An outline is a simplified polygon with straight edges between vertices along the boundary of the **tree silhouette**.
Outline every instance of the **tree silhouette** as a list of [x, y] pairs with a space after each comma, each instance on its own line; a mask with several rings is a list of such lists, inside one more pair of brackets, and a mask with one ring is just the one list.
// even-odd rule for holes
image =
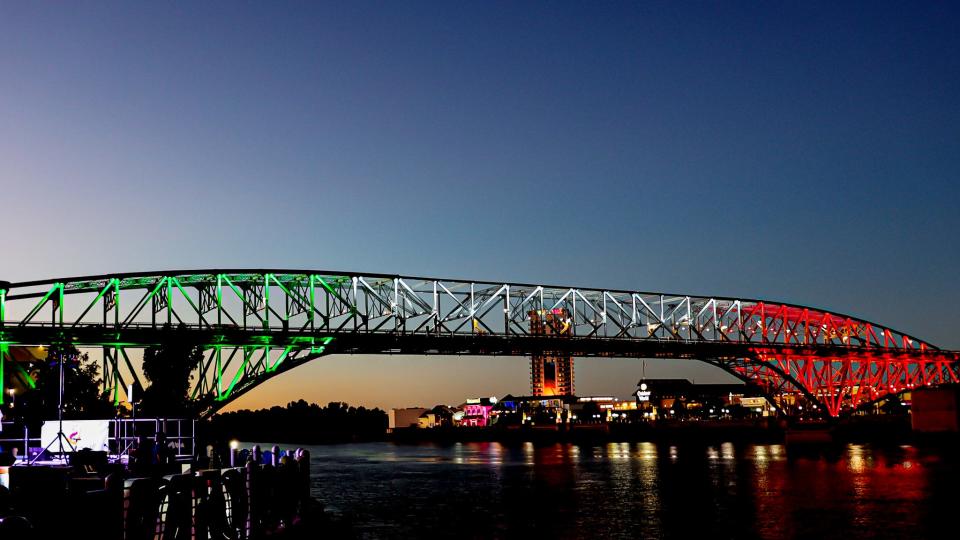
[[285, 407], [275, 406], [269, 409], [245, 410], [217, 414], [210, 420], [210, 430], [214, 437], [224, 440], [234, 438], [247, 442], [259, 442], [263, 443], [286, 442], [298, 443], [339, 442], [382, 439], [387, 427], [387, 413], [377, 408], [354, 407], [342, 402], [330, 402], [325, 408], [301, 399], [295, 402], [289, 402]]
[[114, 410], [108, 399], [100, 393], [99, 370], [95, 361], [90, 360], [88, 353], [81, 353], [74, 345], [50, 345], [45, 361], [36, 363], [31, 369], [31, 376], [36, 384], [36, 388], [27, 392], [18, 401], [18, 406], [22, 407], [24, 417], [33, 420], [49, 420], [56, 417], [60, 398], [59, 371], [59, 362], [62, 353], [64, 365], [64, 418], [105, 418], [113, 416]]
[[190, 344], [186, 337], [186, 328], [182, 325], [174, 328], [167, 324], [160, 330], [160, 345], [148, 347], [145, 351], [142, 365], [144, 375], [150, 385], [144, 390], [141, 409], [146, 414], [157, 416], [174, 416], [192, 413], [192, 409], [188, 394], [193, 371], [203, 359], [203, 347]]

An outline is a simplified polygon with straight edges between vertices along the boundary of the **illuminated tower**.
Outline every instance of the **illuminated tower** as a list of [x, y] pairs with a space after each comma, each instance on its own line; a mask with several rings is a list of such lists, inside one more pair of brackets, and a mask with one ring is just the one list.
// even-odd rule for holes
[[[531, 356], [531, 384], [532, 396], [574, 395], [574, 362], [572, 357], [555, 352], [545, 351]], [[538, 310], [529, 312], [530, 320], [530, 331], [532, 335], [550, 335], [567, 336], [571, 335], [571, 329], [569, 312], [565, 309], [555, 309], [551, 310]]]

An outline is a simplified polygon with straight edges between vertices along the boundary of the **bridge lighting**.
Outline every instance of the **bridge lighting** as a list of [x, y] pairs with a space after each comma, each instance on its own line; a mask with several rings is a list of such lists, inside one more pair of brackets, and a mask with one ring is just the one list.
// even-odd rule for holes
[[[461, 336], [492, 334], [518, 346], [527, 338], [514, 330], [529, 325], [529, 310], [506, 307], [503, 327], [496, 307], [509, 303], [515, 292], [539, 305], [541, 313], [552, 313], [570, 333], [577, 327], [576, 317], [591, 321], [597, 333], [560, 345], [566, 352], [610, 353], [603, 335], [613, 330], [639, 345], [648, 337], [650, 346], [667, 346], [663, 356], [687, 357], [689, 346], [700, 346], [699, 342], [715, 342], [717, 354], [709, 362], [749, 380], [769, 378], [780, 384], [784, 375], [802, 379], [801, 390], [826, 402], [831, 416], [874, 399], [913, 389], [955, 381], [960, 373], [960, 351], [933, 351], [928, 344], [899, 332], [834, 315], [824, 310], [705, 297], [690, 298], [687, 307], [654, 294], [491, 283], [396, 277], [368, 278], [373, 288], [358, 273], [203, 271], [112, 274], [89, 279], [0, 284], [0, 320], [8, 323], [0, 332], [0, 372], [8, 359], [10, 344], [65, 341], [82, 347], [109, 346], [118, 350], [154, 345], [161, 322], [182, 319], [194, 339], [216, 353], [197, 369], [193, 397], [208, 416], [238, 395], [223, 391], [220, 354], [265, 348], [268, 354], [284, 349], [285, 367], [292, 367], [320, 354], [339, 335], [362, 333], [385, 338], [364, 340], [361, 354], [379, 354], [393, 331], [409, 317], [432, 316], [443, 320], [410, 331], [411, 338], [401, 337], [393, 350], [402, 349], [404, 340], [433, 354], [438, 326], [451, 323], [444, 331]], [[605, 310], [571, 316], [570, 307], [544, 309], [545, 300], [567, 306], [569, 294], [608, 298], [620, 306], [633, 305], [632, 315], [607, 317]], [[276, 374], [280, 360], [260, 362], [242, 353], [245, 364], [228, 384], [248, 390]], [[316, 336], [317, 331], [332, 333], [326, 338], [288, 336], [291, 317], [249, 318], [248, 308], [288, 313], [291, 306], [310, 316], [304, 336]], [[786, 336], [782, 342], [805, 336], [809, 351], [785, 350], [773, 355], [755, 336], [768, 330]], [[137, 368], [117, 361], [114, 399], [137, 377]], [[733, 346], [745, 348], [748, 358], [737, 363], [724, 363], [720, 345], [737, 341], [734, 332], [747, 340]], [[111, 313], [110, 332], [92, 340], [79, 330], [99, 323], [97, 313]], [[216, 335], [230, 327], [232, 341], [209, 341], [208, 330]], [[831, 381], [837, 366], [847, 365], [853, 376]], [[329, 305], [337, 306], [333, 320], [313, 316]], [[302, 285], [309, 279], [309, 298], [283, 284]], [[151, 298], [159, 312], [155, 323], [147, 322]], [[704, 329], [700, 337], [681, 331], [683, 327]], [[783, 317], [759, 316], [765, 304], [768, 315], [777, 310]], [[827, 351], [841, 338], [844, 351]], [[1, 384], [0, 398], [8, 397], [9, 386]], [[811, 362], [818, 365], [809, 376], [803, 375]], [[35, 356], [44, 356], [44, 348], [30, 348]], [[781, 368], [777, 373], [763, 369], [775, 363]], [[214, 309], [216, 320], [200, 315]], [[937, 370], [920, 372], [931, 361]], [[883, 354], [896, 351], [897, 359], [884, 358]], [[454, 327], [451, 321], [463, 318], [465, 323]], [[456, 354], [474, 354], [474, 350], [462, 349]], [[845, 397], [852, 405], [842, 405], [838, 397]], [[377, 316], [389, 319], [370, 324]], [[711, 317], [705, 315], [712, 302]], [[837, 353], [843, 360], [830, 359]], [[658, 345], [653, 342], [673, 338]]]

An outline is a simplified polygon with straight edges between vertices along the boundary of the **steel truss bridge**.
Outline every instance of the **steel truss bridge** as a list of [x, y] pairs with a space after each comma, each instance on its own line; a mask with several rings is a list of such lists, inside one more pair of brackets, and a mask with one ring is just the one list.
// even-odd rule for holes
[[[201, 346], [206, 354], [193, 373], [191, 394], [207, 415], [271, 377], [327, 354], [528, 355], [545, 352], [577, 356], [694, 359], [712, 364], [772, 395], [797, 391], [834, 416], [911, 389], [960, 382], [960, 352], [943, 350], [902, 332], [864, 320], [815, 308], [760, 300], [524, 284], [436, 279], [392, 275], [292, 270], [191, 270], [92, 276], [16, 283], [0, 282], [0, 380], [30, 377], [11, 357], [12, 347], [60, 344], [102, 348], [102, 389], [118, 404], [130, 383], [143, 386], [131, 351], [159, 344], [173, 333], [162, 331], [165, 325], [182, 327], [176, 338]], [[548, 312], [552, 332], [531, 333], [530, 317]]]

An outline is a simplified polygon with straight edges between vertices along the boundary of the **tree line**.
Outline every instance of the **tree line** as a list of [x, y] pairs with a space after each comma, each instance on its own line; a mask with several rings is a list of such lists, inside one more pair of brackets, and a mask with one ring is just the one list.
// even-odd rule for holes
[[354, 407], [342, 402], [331, 402], [324, 406], [302, 400], [287, 403], [286, 407], [275, 406], [267, 409], [237, 411], [218, 414], [211, 419], [210, 427], [213, 437], [218, 440], [237, 439], [246, 442], [275, 443], [295, 443], [304, 444], [380, 440], [385, 436], [387, 425], [387, 414], [379, 408]]

